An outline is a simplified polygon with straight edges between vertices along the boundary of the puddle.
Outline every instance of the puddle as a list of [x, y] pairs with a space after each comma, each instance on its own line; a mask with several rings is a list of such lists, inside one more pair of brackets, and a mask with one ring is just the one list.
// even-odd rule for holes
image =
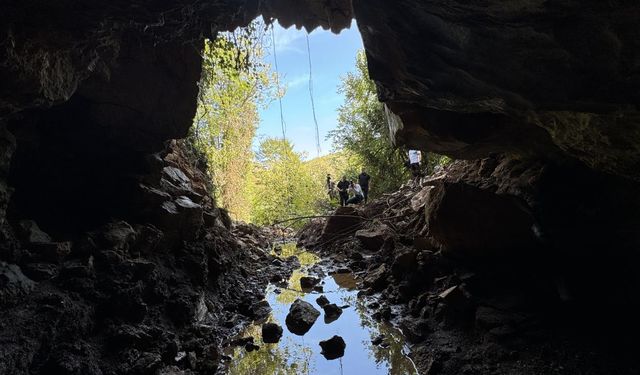
[[[239, 337], [253, 336], [260, 349], [249, 353], [242, 347], [232, 348], [228, 354], [232, 357], [227, 373], [232, 375], [263, 374], [268, 375], [329, 374], [382, 374], [405, 375], [417, 374], [414, 364], [407, 356], [408, 350], [401, 332], [388, 324], [377, 322], [370, 317], [364, 302], [356, 298], [356, 281], [353, 275], [345, 273], [327, 276], [323, 280], [324, 293], [302, 291], [299, 284], [300, 278], [307, 275], [307, 268], [318, 262], [319, 258], [313, 254], [298, 249], [292, 244], [283, 246], [281, 257], [296, 255], [300, 261], [302, 267], [295, 271], [290, 278], [288, 288], [279, 288], [270, 284], [266, 291], [266, 299], [273, 310], [267, 321], [276, 323], [283, 327], [284, 334], [278, 344], [263, 344], [261, 336], [261, 323], [249, 326]], [[284, 322], [290, 306], [297, 298], [307, 301], [320, 311], [321, 315], [310, 330], [303, 336], [297, 336], [288, 331]], [[320, 341], [329, 339], [335, 335], [341, 336], [347, 344], [343, 358], [328, 361], [321, 354]], [[349, 305], [338, 319], [327, 325], [324, 321], [324, 312], [316, 302], [316, 298], [323, 294], [338, 306]], [[382, 334], [385, 338], [382, 345], [372, 345], [372, 340]]]

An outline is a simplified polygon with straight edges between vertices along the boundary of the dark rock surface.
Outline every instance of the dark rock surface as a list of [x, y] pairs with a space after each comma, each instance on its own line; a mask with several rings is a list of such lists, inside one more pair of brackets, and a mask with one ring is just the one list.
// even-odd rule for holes
[[322, 350], [321, 354], [328, 360], [332, 360], [337, 359], [344, 356], [346, 345], [342, 337], [335, 335], [328, 340], [320, 341], [319, 345], [321, 346]]
[[283, 334], [283, 330], [282, 327], [275, 323], [266, 323], [262, 325], [262, 338], [264, 343], [278, 343]]
[[636, 179], [640, 178], [640, 150], [637, 78], [632, 57], [638, 54], [636, 20], [638, 4], [626, 2], [604, 3], [600, 1], [523, 1], [507, 4], [501, 1], [470, 2], [459, 0], [432, 0], [424, 2], [409, 0], [391, 2], [356, 0], [353, 5], [366, 50], [370, 75], [378, 84], [380, 98], [394, 114], [391, 128], [398, 142], [465, 159], [478, 159], [495, 152], [507, 152], [558, 159], [575, 158], [595, 169]]
[[330, 302], [327, 298], [326, 296], [322, 295], [316, 299], [317, 304], [321, 307], [325, 307], [324, 306], [329, 304]]
[[311, 289], [319, 283], [320, 281], [319, 279], [315, 277], [304, 276], [300, 278], [300, 287], [303, 289]]
[[[150, 223], [135, 224], [122, 220], [111, 221], [86, 232], [79, 233], [70, 241], [58, 241], [57, 235], [45, 233], [34, 220], [19, 221], [15, 229], [20, 246], [15, 253], [17, 265], [0, 261], [0, 304], [3, 320], [0, 325], [0, 373], [20, 374], [24, 373], [125, 374], [152, 373], [177, 366], [180, 370], [214, 372], [219, 364], [219, 338], [231, 334], [234, 326], [244, 321], [269, 315], [262, 291], [274, 273], [286, 278], [294, 264], [278, 262], [268, 252], [271, 235], [265, 230], [251, 226], [232, 233], [221, 222], [212, 226], [196, 225], [197, 231], [183, 226], [161, 229]], [[160, 162], [159, 171], [169, 165], [182, 171], [183, 184], [188, 184], [194, 192], [203, 182], [202, 171], [192, 169], [180, 144], [172, 143]], [[158, 182], [149, 184], [173, 201], [173, 194], [184, 194]], [[210, 200], [201, 199], [201, 209], [219, 217]], [[178, 352], [186, 352], [183, 360], [177, 361]]]
[[[211, 200], [207, 179], [183, 142], [170, 140], [186, 136], [195, 112], [202, 40], [249, 22], [259, 14], [287, 25], [343, 29], [355, 15], [364, 41], [370, 72], [386, 109], [395, 142], [472, 161], [453, 163], [446, 176], [387, 196], [399, 205], [392, 210], [383, 202], [372, 202], [362, 209], [341, 208], [333, 218], [307, 227], [301, 242], [320, 247], [347, 246], [339, 258], [363, 278], [370, 292], [381, 291], [391, 303], [404, 304], [423, 329], [415, 356], [424, 373], [593, 373], [638, 374], [625, 334], [635, 332], [640, 256], [640, 130], [638, 63], [639, 5], [632, 1], [467, 1], [457, 0], [213, 1], [113, 2], [98, 0], [81, 4], [35, 0], [0, 4], [0, 316], [0, 373], [134, 374], [139, 373], [214, 372], [220, 357], [214, 338], [221, 337], [242, 317], [260, 315], [253, 305], [262, 299], [261, 286], [276, 274], [283, 280], [290, 263], [274, 263], [261, 246], [265, 236], [249, 226], [236, 226]], [[357, 230], [377, 231], [383, 228], [365, 218], [403, 217], [390, 223], [399, 236], [370, 244], [351, 236]], [[394, 314], [385, 303], [375, 314], [387, 320]], [[451, 287], [466, 302], [447, 301]], [[362, 256], [362, 244], [377, 251], [372, 258]], [[473, 341], [460, 328], [474, 331], [482, 342]], [[111, 340], [128, 342], [115, 348], [105, 344]], [[593, 321], [610, 323], [604, 331]]]
[[285, 321], [289, 331], [297, 335], [301, 336], [308, 332], [320, 315], [320, 312], [314, 308], [311, 304], [300, 299], [296, 299], [291, 306]]
[[[456, 374], [468, 373], [519, 374], [533, 375], [563, 370], [568, 373], [605, 373], [635, 374], [640, 364], [628, 348], [640, 331], [635, 315], [638, 311], [638, 300], [632, 294], [640, 283], [625, 263], [638, 264], [632, 249], [638, 242], [631, 228], [632, 208], [617, 204], [621, 218], [596, 201], [588, 206], [596, 211], [585, 217], [586, 212], [576, 206], [565, 213], [567, 221], [546, 217], [560, 205], [573, 207], [568, 191], [584, 190], [585, 195], [598, 196], [575, 171], [557, 166], [558, 170], [537, 162], [497, 157], [473, 162], [455, 162], [438, 175], [431, 176], [420, 183], [406, 185], [398, 191], [371, 202], [358, 212], [365, 217], [364, 230], [375, 231], [386, 225], [396, 230], [374, 256], [357, 257], [353, 255], [370, 252], [355, 234], [318, 246], [314, 250], [335, 261], [347, 261], [366, 289], [358, 297], [374, 300], [367, 303], [373, 318], [398, 325], [412, 346], [412, 357], [421, 373]], [[621, 196], [603, 198], [610, 201], [621, 199], [636, 209], [638, 199], [631, 191], [631, 186], [621, 182], [617, 191]], [[626, 241], [614, 250], [601, 236], [598, 227], [607, 228], [605, 233], [619, 233], [617, 228], [626, 228], [618, 235]], [[450, 187], [458, 197], [454, 204], [441, 204]], [[562, 180], [566, 185], [560, 188], [549, 181], [563, 174]], [[579, 235], [575, 225], [589, 226], [591, 232]], [[594, 291], [598, 291], [598, 306], [593, 305]], [[443, 223], [450, 213], [456, 222]], [[608, 258], [601, 250], [605, 248], [613, 258]], [[459, 230], [458, 234], [446, 233], [448, 229]], [[320, 228], [324, 223], [309, 223]], [[304, 227], [303, 233], [316, 230]], [[549, 248], [550, 243], [563, 244]], [[595, 212], [603, 213], [602, 220]]]
[[341, 315], [343, 311], [342, 312], [342, 308], [338, 306], [334, 303], [330, 303], [323, 306], [322, 307], [324, 311], [324, 322], [327, 324], [337, 320]]

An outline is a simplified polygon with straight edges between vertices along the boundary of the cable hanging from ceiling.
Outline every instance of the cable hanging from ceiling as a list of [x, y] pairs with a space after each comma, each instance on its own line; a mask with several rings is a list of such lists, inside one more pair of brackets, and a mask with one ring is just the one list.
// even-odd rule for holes
[[319, 129], [316, 113], [314, 100], [313, 89], [312, 63], [311, 55], [309, 38], [309, 34], [306, 32], [306, 41], [308, 57], [309, 73], [309, 81], [308, 85], [313, 117], [315, 128], [315, 135], [317, 156], [319, 157], [321, 152]]
[[286, 124], [284, 118], [283, 112], [282, 97], [280, 88], [279, 75], [279, 71], [276, 50], [275, 26], [275, 22], [272, 22], [271, 27], [272, 46], [273, 48], [274, 64], [276, 73], [275, 77], [279, 107], [282, 135], [283, 140], [287, 139], [286, 138]]

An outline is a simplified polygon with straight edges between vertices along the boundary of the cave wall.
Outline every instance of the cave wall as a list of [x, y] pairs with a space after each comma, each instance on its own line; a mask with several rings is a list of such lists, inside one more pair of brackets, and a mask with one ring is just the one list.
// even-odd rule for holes
[[395, 123], [391, 130], [398, 142], [464, 159], [487, 157], [492, 152], [505, 152], [562, 161], [577, 159], [593, 169], [637, 180], [640, 176], [640, 124], [638, 111], [640, 75], [638, 68], [640, 31], [637, 23], [640, 7], [634, 1], [510, 1], [464, 1], [448, 0], [412, 1], [354, 0], [354, 10], [366, 48], [370, 74], [378, 84], [380, 99], [404, 121]]
[[[488, 174], [464, 182], [473, 189], [524, 199], [542, 230], [565, 248], [584, 231], [601, 227], [617, 234], [608, 245], [603, 236], [594, 243], [635, 249], [634, 227], [637, 216], [610, 195], [632, 201], [637, 197], [640, 166], [640, 119], [638, 108], [639, 5], [631, 1], [517, 1], [513, 2], [437, 0], [421, 1], [329, 0], [216, 1], [192, 4], [185, 1], [151, 1], [140, 4], [112, 4], [103, 0], [80, 4], [71, 0], [48, 4], [38, 1], [4, 3], [0, 13], [0, 144], [0, 229], [3, 258], [11, 259], [15, 245], [5, 213], [13, 223], [21, 219], [35, 219], [48, 231], [64, 238], [119, 217], [145, 221], [166, 198], [144, 184], [153, 170], [154, 154], [162, 150], [169, 139], [185, 137], [195, 109], [200, 63], [198, 54], [202, 39], [249, 22], [258, 15], [309, 30], [319, 26], [338, 32], [356, 16], [365, 46], [371, 78], [376, 81], [380, 100], [385, 103], [396, 143], [470, 160], [505, 154], [511, 162], [503, 164], [505, 190], [491, 187]], [[538, 163], [558, 172], [543, 180], [548, 189], [534, 189], [524, 198], [518, 181], [520, 161]], [[469, 168], [484, 168], [471, 160]], [[551, 201], [538, 211], [538, 202]], [[581, 224], [568, 227], [568, 219]], [[502, 201], [492, 196], [487, 201]]]

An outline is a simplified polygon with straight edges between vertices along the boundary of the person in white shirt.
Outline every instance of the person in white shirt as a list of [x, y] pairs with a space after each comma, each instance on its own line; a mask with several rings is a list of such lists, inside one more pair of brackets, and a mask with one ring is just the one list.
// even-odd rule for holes
[[347, 202], [347, 204], [358, 204], [363, 201], [364, 197], [363, 196], [363, 192], [361, 186], [356, 182], [352, 182], [351, 186], [351, 190], [354, 194], [354, 196], [350, 198]]
[[421, 160], [422, 158], [421, 151], [417, 150], [410, 150], [408, 151], [409, 161], [409, 167], [412, 173], [414, 178], [418, 178], [421, 174], [420, 169]]

